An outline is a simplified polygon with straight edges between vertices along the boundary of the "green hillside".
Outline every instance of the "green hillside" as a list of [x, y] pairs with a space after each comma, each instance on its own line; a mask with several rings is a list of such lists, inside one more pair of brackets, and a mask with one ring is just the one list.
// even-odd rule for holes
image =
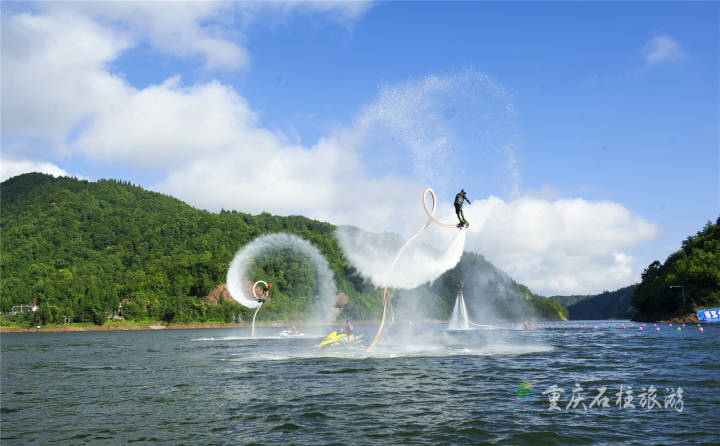
[[[204, 298], [225, 281], [229, 264], [236, 251], [260, 235], [278, 232], [295, 234], [313, 244], [324, 256], [334, 274], [337, 291], [350, 297], [340, 317], [360, 319], [378, 319], [380, 312], [380, 291], [360, 276], [343, 255], [335, 238], [333, 225], [298, 216], [278, 217], [265, 213], [255, 216], [233, 211], [209, 212], [193, 208], [177, 199], [127, 183], [113, 180], [91, 182], [32, 173], [11, 178], [0, 185], [0, 227], [2, 238], [0, 261], [0, 311], [7, 313], [14, 305], [38, 303], [39, 311], [25, 315], [28, 324], [63, 322], [65, 317], [77, 322], [104, 323], [108, 316], [119, 314], [132, 321], [199, 322], [228, 322], [248, 319], [252, 312], [229, 299], [219, 298], [218, 303]], [[275, 252], [264, 253], [252, 262], [250, 276], [263, 278], [276, 285], [273, 291], [273, 305], [267, 305], [258, 316], [261, 320], [306, 320], [312, 300], [307, 297], [318, 289], [314, 264], [289, 248]], [[451, 271], [436, 281], [427, 300], [437, 307], [432, 314], [437, 318], [448, 318], [455, 296], [455, 289], [440, 286]], [[475, 257], [466, 255], [460, 265]]]
[[567, 319], [567, 310], [555, 300], [536, 295], [525, 286], [516, 282], [489, 262], [482, 255], [465, 252], [460, 262], [431, 284], [419, 288], [418, 292], [427, 295], [451, 296], [451, 298], [439, 301], [430, 299], [421, 299], [422, 304], [427, 306], [426, 314], [451, 314], [454, 304], [459, 282], [462, 280], [464, 284], [464, 298], [470, 314], [473, 318], [480, 320], [522, 320], [530, 318], [549, 319]]
[[584, 300], [589, 299], [596, 296], [594, 295], [557, 295], [549, 297], [552, 299], [554, 299], [560, 303], [563, 307], [567, 308], [580, 302]]
[[596, 320], [619, 319], [629, 319], [634, 315], [636, 311], [632, 305], [631, 300], [637, 285], [632, 285], [611, 292], [607, 291], [597, 295], [581, 296], [562, 296], [559, 301], [574, 302], [566, 306], [570, 320]]
[[[714, 224], [709, 221], [701, 231], [683, 241], [681, 249], [670, 255], [663, 264], [656, 260], [646, 268], [642, 275], [642, 279], [633, 296], [632, 303], [639, 312], [634, 319], [642, 321], [663, 320], [675, 317], [680, 317], [692, 313], [697, 309], [720, 306], [720, 217]], [[680, 286], [685, 288], [670, 288]]]

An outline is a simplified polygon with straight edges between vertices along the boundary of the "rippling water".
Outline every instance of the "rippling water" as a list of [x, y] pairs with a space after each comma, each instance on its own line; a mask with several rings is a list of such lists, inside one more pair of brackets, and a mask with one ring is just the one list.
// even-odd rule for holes
[[[144, 444], [472, 444], [720, 444], [720, 395], [720, 326], [686, 327], [679, 331], [664, 324], [658, 332], [651, 323], [639, 331], [637, 323], [622, 329], [605, 321], [578, 327], [576, 323], [525, 330], [510, 328], [447, 333], [443, 326], [395, 327], [372, 354], [359, 349], [315, 347], [320, 337], [285, 338], [277, 335], [280, 329], [256, 329], [257, 339], [249, 339], [250, 329], [181, 330], [61, 333], [13, 333], [1, 335], [1, 434], [2, 444]], [[656, 388], [659, 407], [640, 407], [642, 391], [652, 385]], [[619, 388], [631, 387], [633, 408], [616, 406]], [[608, 408], [589, 407], [602, 385], [607, 387]], [[550, 410], [550, 394], [542, 394], [554, 385], [563, 390], [557, 403], [560, 410]], [[579, 406], [568, 408], [576, 383], [583, 389], [574, 393]], [[665, 407], [665, 397], [678, 396], [677, 387], [682, 389], [681, 397]], [[369, 338], [376, 327], [360, 327]]]

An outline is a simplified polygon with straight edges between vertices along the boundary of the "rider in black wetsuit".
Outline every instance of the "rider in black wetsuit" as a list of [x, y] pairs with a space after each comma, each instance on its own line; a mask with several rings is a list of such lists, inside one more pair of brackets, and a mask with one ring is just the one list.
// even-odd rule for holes
[[463, 188], [456, 196], [454, 203], [456, 214], [460, 222], [457, 227], [467, 224], [462, 209], [465, 200], [470, 204], [471, 204], [470, 200], [466, 197], [466, 193]]

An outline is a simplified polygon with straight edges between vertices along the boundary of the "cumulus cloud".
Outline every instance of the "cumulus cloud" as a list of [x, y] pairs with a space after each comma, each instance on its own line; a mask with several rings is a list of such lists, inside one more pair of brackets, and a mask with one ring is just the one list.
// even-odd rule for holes
[[111, 108], [98, 110], [75, 141], [76, 146], [92, 158], [104, 160], [118, 160], [130, 165], [135, 164], [145, 168], [168, 167], [192, 157], [223, 150], [231, 144], [260, 145], [265, 133], [252, 127], [256, 117], [247, 104], [234, 90], [215, 82], [188, 87], [182, 85], [179, 78], [174, 77], [159, 85], [153, 85], [141, 90], [128, 88], [125, 95]]
[[[154, 140], [155, 154], [167, 149], [155, 162], [160, 163], [165, 156], [167, 165], [175, 165], [175, 149], [183, 162], [155, 187], [198, 206], [216, 210], [223, 208], [241, 209], [254, 213], [264, 211], [282, 214], [301, 214], [339, 224], [354, 224], [373, 230], [413, 231], [424, 217], [419, 194], [428, 183], [441, 188], [455, 178], [448, 171], [462, 177], [463, 159], [454, 157], [465, 140], [476, 137], [487, 152], [485, 165], [475, 168], [473, 174], [486, 176], [497, 175], [497, 166], [508, 168], [510, 181], [515, 184], [518, 180], [514, 151], [503, 136], [491, 138], [497, 126], [494, 120], [514, 113], [507, 94], [485, 74], [467, 70], [461, 73], [444, 76], [430, 76], [382, 88], [377, 99], [361, 110], [351, 126], [337, 130], [309, 147], [290, 144], [283, 135], [260, 128], [248, 108], [242, 107], [235, 119], [228, 113], [226, 119], [213, 121], [226, 123], [221, 130], [209, 128], [210, 122], [195, 120], [193, 115], [170, 116], [168, 120], [176, 122], [178, 135], [161, 133], [164, 126], [148, 130], [159, 134], [138, 139]], [[193, 135], [224, 135], [217, 144], [212, 138], [193, 154]], [[149, 158], [139, 142], [126, 148], [138, 162]], [[162, 107], [161, 101], [149, 100], [142, 103], [148, 110], [158, 106], [160, 116], [166, 109], [181, 110], [182, 106]], [[105, 154], [119, 153], [126, 142], [123, 136], [112, 140], [119, 146]], [[124, 113], [123, 122], [133, 123], [138, 112]], [[108, 133], [105, 129], [98, 132], [97, 141], [87, 147], [103, 145], [101, 135]], [[231, 108], [227, 103], [217, 106], [218, 114]], [[190, 101], [195, 91], [188, 91], [182, 100]], [[135, 129], [122, 134], [145, 134], [143, 130]], [[477, 133], [469, 136], [461, 133], [467, 127]], [[233, 98], [233, 94], [225, 93], [218, 97]], [[198, 110], [196, 105], [188, 104], [188, 110]], [[231, 103], [240, 104], [242, 99], [237, 97]]]
[[[511, 96], [486, 75], [470, 70], [448, 76], [431, 76], [382, 87], [377, 99], [359, 111], [355, 121], [309, 145], [292, 144], [282, 133], [263, 128], [250, 104], [233, 88], [216, 81], [187, 86], [177, 75], [139, 90], [107, 68], [123, 52], [142, 42], [182, 57], [202, 55], [206, 67], [234, 67], [245, 65], [241, 46], [222, 32], [202, 24], [228, 11], [250, 22], [259, 11], [226, 4], [188, 4], [170, 13], [158, 3], [83, 3], [90, 10], [79, 13], [70, 6], [51, 6], [48, 13], [18, 14], [4, 18], [2, 46], [2, 126], [4, 142], [2, 177], [33, 170], [66, 175], [56, 164], [29, 161], [28, 142], [35, 137], [47, 142], [44, 157], [80, 156], [102, 163], [123, 165], [149, 170], [161, 179], [152, 188], [174, 195], [198, 207], [212, 210], [235, 209], [251, 213], [300, 214], [338, 224], [353, 224], [373, 231], [389, 230], [409, 236], [426, 218], [420, 203], [420, 191], [431, 184], [447, 198], [459, 186], [454, 178], [482, 178], [484, 188], [506, 189], [510, 202], [496, 197], [475, 201], [466, 212], [471, 222], [469, 248], [483, 254], [520, 281], [546, 294], [595, 291], [631, 283], [639, 272], [627, 248], [656, 236], [658, 228], [615, 203], [518, 197], [520, 177], [515, 147], [517, 140]], [[351, 20], [365, 10], [314, 2], [310, 5], [277, 4], [288, 11], [328, 8], [338, 14], [337, 20]], [[444, 252], [453, 236], [431, 228], [423, 238]], [[475, 150], [482, 162], [469, 173], [462, 157], [463, 150]], [[437, 216], [453, 221], [451, 207], [442, 200]], [[661, 42], [653, 52], [652, 61], [670, 57]], [[185, 23], [191, 29], [178, 36], [173, 29]]]
[[115, 59], [119, 53], [130, 46], [130, 40], [122, 34], [101, 27], [94, 22], [81, 16], [66, 14], [46, 15], [18, 14], [3, 21], [2, 40], [2, 129], [4, 137], [25, 138], [39, 137], [50, 140], [52, 149], [56, 152], [66, 151], [62, 143], [67, 134], [84, 119], [99, 111], [113, 107], [120, 99], [126, 97], [128, 88], [122, 79], [112, 75], [105, 69], [106, 64]]
[[198, 57], [203, 58], [205, 69], [233, 69], [245, 66], [249, 62], [247, 50], [232, 40], [230, 33], [222, 26], [210, 26], [205, 23], [219, 23], [232, 19], [233, 3], [196, 1], [169, 3], [159, 1], [140, 2], [54, 2], [46, 5], [49, 11], [54, 14], [71, 14], [77, 17], [87, 17], [95, 20], [113, 23], [114, 28], [123, 29], [137, 41], [148, 42], [155, 50], [180, 57]]
[[9, 178], [25, 173], [34, 172], [46, 173], [56, 177], [61, 176], [70, 176], [66, 171], [54, 164], [47, 162], [40, 162], [28, 160], [15, 160], [3, 158], [0, 161], [0, 181], [4, 181]]
[[52, 2], [45, 5], [51, 12], [68, 13], [114, 23], [115, 27], [124, 29], [138, 41], [148, 42], [155, 50], [183, 58], [201, 57], [205, 69], [232, 69], [245, 68], [250, 62], [250, 54], [243, 45], [245, 39], [243, 32], [250, 24], [263, 20], [288, 20], [296, 14], [317, 14], [332, 21], [351, 23], [359, 18], [372, 4], [367, 1], [280, 1], [258, 2], [230, 1], [197, 1], [175, 2], [170, 7], [166, 1], [148, 1], [140, 2], [113, 1], [109, 2]]
[[625, 251], [638, 244], [659, 236], [659, 228], [616, 203], [605, 201], [592, 202], [580, 198], [552, 200], [526, 197], [507, 202], [495, 196], [474, 202], [465, 212], [472, 223], [470, 230], [469, 247], [486, 255], [488, 259], [507, 272], [514, 278], [537, 292], [551, 294], [591, 293], [628, 285], [637, 279], [640, 267]]
[[644, 50], [646, 65], [646, 67], [650, 67], [660, 63], [679, 60], [684, 57], [684, 53], [679, 43], [672, 38], [666, 35], [659, 35], [654, 37], [645, 45]]
[[33, 11], [6, 15], [2, 21], [2, 129], [5, 153], [15, 157], [22, 156], [68, 158], [79, 151], [95, 159], [130, 162], [142, 151], [136, 162], [150, 168], [169, 159], [168, 151], [174, 152], [171, 159], [178, 159], [191, 152], [216, 151], [227, 147], [229, 141], [262, 138], [257, 129], [250, 128], [255, 117], [243, 99], [233, 90], [216, 82], [186, 87], [178, 77], [172, 77], [163, 83], [139, 90], [128, 84], [120, 74], [112, 74], [109, 67], [122, 53], [145, 42], [155, 50], [179, 57], [203, 56], [207, 68], [236, 68], [247, 63], [245, 51], [240, 45], [242, 28], [236, 22], [259, 20], [265, 14], [275, 11], [286, 17], [296, 13], [317, 13], [335, 20], [349, 21], [359, 17], [368, 6], [366, 2], [255, 3], [247, 2], [185, 2], [168, 8], [166, 2], [55, 2], [31, 4]]

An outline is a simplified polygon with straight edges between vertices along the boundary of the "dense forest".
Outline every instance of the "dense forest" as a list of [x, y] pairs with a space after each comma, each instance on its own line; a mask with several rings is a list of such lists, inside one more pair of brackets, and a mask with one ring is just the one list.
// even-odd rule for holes
[[[431, 284], [424, 285], [416, 290], [421, 295], [456, 296], [459, 282], [462, 281], [464, 286], [463, 293], [470, 317], [478, 321], [538, 319], [567, 319], [567, 310], [555, 300], [536, 295], [525, 286], [516, 282], [478, 254], [465, 252], [460, 262]], [[420, 300], [420, 305], [425, 307], [425, 314], [451, 314], [455, 299], [436, 300], [425, 298]]]
[[[0, 184], [1, 219], [0, 309], [5, 315], [19, 304], [36, 303], [39, 311], [22, 313], [16, 317], [30, 324], [61, 323], [65, 321], [103, 323], [113, 316], [132, 321], [195, 322], [220, 322], [247, 321], [252, 312], [221, 293], [218, 299], [208, 299], [208, 295], [225, 281], [229, 264], [236, 251], [260, 235], [279, 232], [295, 234], [313, 244], [326, 259], [333, 274], [337, 291], [346, 297], [340, 316], [358, 319], [378, 319], [380, 312], [380, 291], [361, 276], [345, 258], [335, 237], [335, 226], [300, 216], [279, 217], [264, 213], [256, 216], [234, 211], [211, 212], [195, 209], [175, 198], [143, 189], [130, 183], [113, 180], [88, 181], [30, 173], [11, 178]], [[310, 306], [319, 286], [314, 263], [291, 249], [283, 249], [279, 252], [262, 253], [251, 265], [250, 277], [262, 277], [276, 285], [273, 289], [273, 305], [267, 305], [259, 315], [260, 320], [302, 320], [307, 318]], [[417, 289], [431, 315], [439, 319], [448, 317], [454, 303], [458, 274], [473, 275], [471, 265], [494, 270], [481, 256], [466, 253], [459, 265], [434, 282]], [[476, 290], [490, 299], [523, 297], [522, 310], [548, 318], [560, 318], [564, 310], [556, 303], [534, 295], [523, 286], [505, 277]], [[518, 314], [517, 317], [530, 317], [534, 314]]]
[[637, 285], [632, 285], [611, 292], [607, 291], [596, 295], [587, 295], [555, 296], [554, 298], [568, 309], [568, 318], [571, 320], [585, 320], [630, 319], [636, 312], [631, 301]]
[[663, 264], [655, 260], [643, 272], [641, 281], [634, 293], [632, 304], [639, 312], [633, 319], [643, 321], [668, 319], [672, 317], [682, 316], [697, 310], [720, 305], [720, 218], [713, 224], [710, 220], [695, 236], [690, 236], [682, 242], [681, 249], [670, 255]]

